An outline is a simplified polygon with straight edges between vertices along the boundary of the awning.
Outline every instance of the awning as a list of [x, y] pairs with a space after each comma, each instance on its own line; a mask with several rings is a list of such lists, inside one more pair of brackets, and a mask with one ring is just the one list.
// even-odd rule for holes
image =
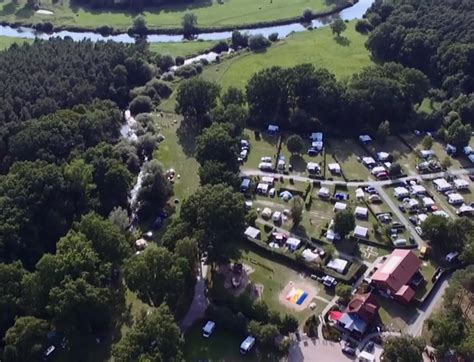
[[345, 313], [343, 313], [339, 311], [331, 311], [329, 314], [329, 319], [333, 321], [339, 321], [343, 315]]

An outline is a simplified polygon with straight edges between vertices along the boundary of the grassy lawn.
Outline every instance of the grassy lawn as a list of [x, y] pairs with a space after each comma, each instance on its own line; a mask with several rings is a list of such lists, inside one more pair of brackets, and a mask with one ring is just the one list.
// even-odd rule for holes
[[404, 330], [407, 325], [410, 321], [414, 320], [418, 314], [417, 310], [411, 306], [405, 306], [401, 304], [396, 301], [383, 297], [379, 295], [375, 295], [380, 305], [379, 314], [383, 324], [388, 327], [392, 329], [400, 330]]
[[250, 146], [250, 150], [247, 161], [244, 163], [243, 168], [248, 168], [257, 169], [262, 157], [272, 157], [273, 161], [275, 161], [275, 157], [277, 153], [278, 136], [274, 135], [270, 135], [265, 132], [256, 132], [249, 129], [244, 129], [244, 138], [248, 139]]
[[20, 44], [24, 42], [32, 43], [34, 41], [31, 39], [27, 39], [11, 37], [4, 36], [0, 36], [0, 50], [3, 50], [8, 48], [13, 44], [15, 43]]
[[325, 27], [312, 31], [297, 33], [271, 46], [266, 52], [258, 53], [245, 53], [218, 64], [206, 68], [203, 73], [204, 78], [215, 81], [225, 88], [232, 86], [244, 88], [251, 77], [257, 71], [273, 66], [290, 67], [304, 63], [314, 64], [316, 68], [325, 68], [336, 75], [339, 79], [347, 77], [358, 72], [372, 63], [369, 57], [369, 53], [364, 44], [367, 37], [355, 31], [354, 26], [355, 22], [350, 22], [343, 35], [347, 40], [347, 44], [336, 41], [329, 27]]
[[245, 361], [258, 361], [254, 348], [249, 354], [243, 356], [239, 354], [239, 347], [245, 336], [236, 335], [233, 331], [226, 330], [217, 325], [215, 330], [211, 337], [207, 339], [202, 336], [202, 327], [206, 321], [199, 321], [189, 329], [185, 336], [184, 356], [184, 360], [189, 361], [232, 361], [236, 362]]
[[255, 271], [249, 276], [253, 283], [264, 285], [262, 300], [266, 302], [270, 309], [277, 311], [283, 314], [289, 313], [294, 315], [301, 323], [307, 319], [313, 313], [317, 315], [323, 310], [327, 303], [319, 299], [315, 299], [316, 307], [313, 311], [309, 309], [297, 312], [282, 305], [279, 301], [279, 296], [281, 292], [290, 281], [297, 282], [303, 281], [314, 283], [314, 286], [319, 289], [317, 296], [329, 300], [333, 297], [327, 293], [322, 285], [308, 278], [304, 278], [299, 272], [294, 269], [277, 262], [271, 260], [267, 257], [248, 247], [247, 243], [243, 242], [239, 247], [241, 254], [240, 261], [251, 266]]
[[186, 58], [198, 54], [200, 54], [213, 47], [217, 43], [213, 41], [187, 41], [185, 42], [178, 42], [156, 43], [150, 43], [150, 50], [157, 53], [162, 54], [170, 54], [175, 57], [182, 56]]
[[[196, 0], [192, 2], [176, 3], [154, 8], [148, 8], [142, 14], [145, 18], [150, 28], [180, 28], [183, 15], [187, 12], [193, 12], [198, 18], [198, 25], [202, 27], [216, 28], [237, 25], [250, 24], [281, 19], [288, 19], [301, 16], [306, 8], [310, 8], [316, 11], [328, 10], [334, 6], [334, 1], [316, 0], [294, 0], [290, 1], [280, 0], [267, 1], [241, 0], [228, 0], [224, 1], [210, 0]], [[25, 8], [26, 0], [18, 0], [18, 5], [14, 5], [11, 0], [4, 2], [0, 10], [0, 21], [36, 23], [48, 21], [56, 25], [81, 27], [91, 29], [104, 25], [110, 26], [124, 31], [130, 27], [134, 18], [138, 13], [122, 10], [96, 10], [75, 6], [71, 0], [65, 0], [58, 2], [51, 0], [45, 0], [41, 2], [41, 9], [46, 9], [54, 12], [54, 15], [46, 15], [36, 14], [33, 9]]]
[[377, 152], [386, 152], [392, 155], [396, 154], [395, 161], [401, 165], [402, 169], [405, 173], [409, 175], [413, 175], [417, 173], [415, 166], [416, 166], [417, 162], [416, 163], [417, 157], [397, 136], [390, 135], [383, 143], [376, 139], [373, 143], [366, 146], [372, 154], [375, 160]]
[[[194, 136], [191, 132], [186, 130], [181, 127], [181, 117], [173, 114], [164, 114], [164, 118], [156, 115], [156, 121], [161, 129], [161, 134], [165, 135], [165, 139], [160, 145], [154, 156], [164, 165], [165, 169], [173, 168], [180, 177], [174, 184], [174, 194], [173, 198], [183, 199], [191, 195], [199, 187], [199, 181], [198, 170], [199, 166], [197, 162], [194, 158]], [[177, 206], [181, 205], [181, 201]]]
[[[326, 153], [332, 155], [340, 165], [343, 173], [347, 180], [364, 180], [373, 179], [369, 171], [362, 163], [357, 160], [357, 157], [362, 157], [366, 155], [366, 153], [358, 144], [355, 140], [349, 139], [340, 139], [336, 140], [329, 140]], [[328, 164], [332, 162], [328, 158], [327, 160]]]

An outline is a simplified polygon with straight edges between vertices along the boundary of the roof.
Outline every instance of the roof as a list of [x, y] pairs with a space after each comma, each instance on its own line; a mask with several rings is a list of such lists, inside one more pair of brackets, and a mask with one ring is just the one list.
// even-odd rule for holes
[[367, 327], [367, 323], [361, 318], [356, 314], [354, 314], [344, 313], [340, 319], [339, 318], [339, 323], [343, 324], [345, 329], [346, 329], [352, 332], [352, 331], [356, 331], [360, 333], [364, 333]]
[[463, 179], [456, 179], [453, 181], [456, 187], [465, 187], [469, 186], [469, 182]]
[[448, 195], [448, 200], [451, 202], [463, 202], [464, 200], [463, 196], [458, 193], [453, 193]]
[[447, 188], [451, 188], [451, 186], [444, 178], [441, 178], [433, 180], [433, 185], [434, 183], [437, 187], [442, 189]]
[[330, 311], [329, 314], [329, 318], [334, 321], [336, 321], [340, 320], [343, 315], [343, 313], [335, 310], [336, 311]]
[[396, 187], [394, 190], [394, 194], [397, 195], [408, 194], [408, 190], [404, 187]]
[[424, 197], [422, 200], [423, 204], [426, 206], [431, 206], [435, 204], [434, 200], [432, 198], [428, 197]]
[[413, 194], [422, 193], [426, 192], [426, 188], [424, 186], [420, 185], [413, 185], [411, 188]]
[[245, 178], [242, 180], [241, 187], [246, 187], [250, 186], [251, 180], [249, 178]]
[[207, 321], [206, 325], [203, 327], [203, 331], [207, 333], [212, 333], [213, 329], [214, 331], [215, 326], [215, 322], [211, 321]]
[[413, 298], [415, 296], [415, 292], [411, 287], [407, 285], [404, 285], [396, 292], [396, 296], [400, 298], [406, 302], [410, 302]]
[[343, 259], [338, 258], [334, 258], [336, 259], [333, 259], [326, 265], [327, 267], [336, 271], [342, 274], [344, 271], [348, 263], [348, 261]]
[[331, 170], [340, 170], [340, 165], [337, 163], [331, 163], [329, 164], [328, 165], [328, 169]]
[[356, 294], [350, 301], [345, 312], [350, 313], [354, 313], [363, 319], [366, 323], [370, 324], [374, 319], [378, 315], [379, 305], [375, 297], [372, 293], [367, 293], [363, 294]]
[[329, 189], [325, 187], [321, 187], [319, 191], [318, 192], [319, 195], [329, 195]]
[[399, 291], [401, 287], [409, 283], [414, 274], [417, 272], [421, 265], [420, 260], [411, 250], [395, 249], [380, 268], [373, 274], [372, 281], [385, 283], [391, 290], [395, 292]]

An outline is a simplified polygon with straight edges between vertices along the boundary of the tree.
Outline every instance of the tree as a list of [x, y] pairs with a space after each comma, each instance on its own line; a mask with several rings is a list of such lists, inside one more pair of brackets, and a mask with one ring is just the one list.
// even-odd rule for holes
[[230, 104], [225, 107], [221, 105], [216, 106], [211, 113], [211, 118], [213, 122], [224, 123], [231, 126], [231, 134], [239, 137], [246, 125], [246, 122], [248, 118], [248, 113], [247, 109], [243, 106], [235, 104]]
[[337, 287], [336, 285], [336, 294], [344, 304], [348, 303], [351, 297], [352, 293], [352, 287], [349, 285], [341, 283], [338, 283]]
[[288, 151], [289, 151], [293, 154], [297, 154], [301, 153], [304, 147], [304, 142], [301, 136], [295, 134], [288, 137], [287, 141], [287, 145]]
[[117, 227], [118, 227], [121, 232], [124, 232], [129, 228], [130, 224], [130, 218], [129, 218], [127, 210], [124, 209], [120, 207], [116, 207], [110, 212], [109, 216], [109, 220]]
[[246, 100], [244, 92], [238, 88], [231, 86], [222, 94], [221, 99], [222, 105], [227, 108], [230, 105], [244, 106]]
[[458, 118], [447, 128], [447, 142], [452, 145], [458, 148], [461, 148], [468, 145], [471, 135], [471, 125], [469, 124], [464, 125]]
[[441, 216], [433, 215], [429, 215], [426, 219], [421, 225], [423, 232], [424, 236], [434, 245], [438, 246], [442, 246], [445, 244], [448, 237], [448, 227], [449, 221], [445, 218]]
[[171, 67], [175, 65], [175, 60], [173, 56], [169, 54], [164, 54], [160, 56], [159, 61], [159, 66], [162, 72], [164, 72], [168, 71]]
[[203, 165], [199, 169], [199, 175], [202, 186], [208, 184], [212, 185], [221, 184], [225, 184], [231, 186], [236, 189], [240, 184], [241, 181], [238, 174], [234, 170], [229, 170], [226, 164], [215, 160], [211, 160], [209, 161], [205, 161]]
[[343, 238], [353, 230], [355, 226], [355, 217], [352, 210], [348, 208], [344, 210], [337, 213], [334, 218], [334, 232], [339, 234]]
[[2, 311], [0, 314], [0, 335], [3, 335], [13, 322], [16, 315], [18, 315], [21, 310], [23, 294], [22, 296], [22, 281], [27, 272], [19, 262], [14, 262], [16, 263], [6, 264], [0, 263], [0, 310]]
[[85, 335], [92, 334], [107, 328], [112, 316], [112, 309], [110, 308], [112, 301], [111, 295], [109, 290], [105, 288], [96, 287], [88, 283], [84, 279], [81, 278], [74, 280], [65, 279], [60, 286], [52, 288], [49, 294], [49, 303], [46, 309], [56, 325], [62, 326], [68, 335]]
[[248, 44], [249, 48], [253, 51], [257, 51], [265, 49], [271, 45], [271, 41], [261, 34], [255, 34], [257, 35], [252, 35], [249, 37]]
[[460, 306], [450, 306], [441, 313], [434, 314], [427, 322], [428, 330], [431, 332], [432, 336], [431, 340], [438, 353], [442, 356], [451, 349], [457, 349], [460, 344], [466, 336], [466, 327], [461, 317], [462, 313]]
[[409, 336], [403, 335], [405, 336], [393, 337], [388, 338], [384, 345], [384, 350], [382, 356], [384, 361], [409, 362], [418, 362], [423, 360], [422, 355], [425, 345], [424, 341], [420, 338], [414, 338]]
[[149, 313], [142, 310], [133, 326], [113, 349], [112, 354], [114, 358], [117, 362], [145, 361], [180, 361], [183, 357], [182, 351], [184, 343], [179, 329], [167, 306], [163, 304]]
[[131, 102], [129, 107], [130, 111], [133, 115], [137, 115], [141, 113], [148, 113], [152, 111], [153, 106], [151, 98], [149, 96], [141, 95], [140, 95], [135, 98]]
[[339, 38], [341, 34], [341, 33], [345, 31], [347, 27], [343, 19], [336, 19], [335, 21], [330, 24], [331, 30], [333, 34], [334, 34]]
[[446, 170], [450, 167], [452, 166], [452, 162], [450, 157], [448, 156], [446, 156], [441, 162], [441, 166]]
[[288, 335], [289, 333], [293, 333], [297, 330], [299, 326], [299, 322], [298, 321], [293, 315], [287, 314], [286, 314], [281, 321], [280, 326], [280, 332], [284, 335]]
[[198, 240], [201, 250], [208, 250], [210, 260], [216, 260], [225, 256], [236, 241], [241, 239], [245, 223], [244, 206], [244, 197], [239, 193], [234, 192], [231, 188], [220, 184], [218, 185], [207, 185], [202, 187], [196, 192], [183, 202], [181, 210], [181, 217], [184, 222], [188, 224], [192, 231], [191, 234]]
[[377, 136], [378, 140], [382, 143], [385, 143], [387, 139], [390, 134], [390, 122], [386, 120], [384, 122], [380, 123], [380, 124], [377, 131]]
[[174, 250], [176, 256], [186, 258], [192, 270], [194, 270], [198, 260], [198, 245], [196, 240], [188, 237], [183, 238], [177, 241]]
[[304, 200], [299, 196], [295, 196], [292, 201], [292, 205], [290, 210], [293, 222], [293, 227], [297, 227], [302, 220], [303, 216]]
[[433, 144], [433, 137], [430, 135], [428, 135], [424, 137], [422, 141], [422, 145], [423, 149], [428, 150], [432, 148]]
[[182, 21], [183, 33], [185, 38], [189, 38], [196, 33], [197, 27], [197, 21], [198, 23], [197, 16], [193, 13], [185, 13], [182, 19]]
[[238, 144], [236, 139], [230, 135], [229, 129], [225, 124], [217, 123], [213, 123], [210, 127], [206, 128], [201, 135], [196, 138], [196, 149], [195, 156], [198, 162], [202, 165], [209, 161], [215, 161], [226, 165], [227, 169], [228, 170], [235, 173], [238, 171], [239, 167], [237, 159], [238, 149]]
[[49, 330], [49, 324], [44, 320], [29, 316], [24, 317], [20, 317], [16, 320], [14, 325], [7, 331], [4, 339], [5, 343], [4, 352], [4, 362], [32, 361], [41, 360], [46, 344], [46, 337]]
[[231, 41], [232, 47], [233, 48], [237, 50], [239, 47], [246, 48], [248, 45], [248, 40], [249, 36], [245, 33], [241, 33], [240, 31], [236, 30], [235, 29], [232, 33]]
[[197, 123], [197, 126], [201, 129], [208, 125], [208, 119], [206, 119], [209, 111], [216, 106], [216, 101], [220, 91], [219, 86], [214, 83], [198, 78], [194, 78], [180, 83], [177, 93], [176, 106], [176, 112], [187, 118], [194, 118]]
[[125, 262], [124, 271], [124, 275], [126, 283], [129, 289], [137, 293], [139, 298], [146, 303], [154, 306], [158, 306], [166, 301], [173, 308], [177, 307], [178, 300], [183, 291], [186, 276], [190, 271], [186, 261], [183, 265], [183, 259], [178, 258], [165, 248], [161, 247], [155, 248], [148, 248], [143, 253], [133, 256]]
[[132, 33], [140, 36], [144, 36], [147, 34], [148, 30], [145, 18], [142, 16], [137, 16], [133, 21], [133, 25], [131, 29]]
[[395, 162], [392, 162], [389, 169], [389, 175], [392, 176], [397, 176], [402, 174], [402, 169], [399, 163]]
[[279, 334], [278, 328], [272, 324], [263, 324], [254, 320], [249, 323], [248, 327], [250, 334], [256, 337], [260, 344], [264, 349], [273, 349], [275, 346], [275, 339]]

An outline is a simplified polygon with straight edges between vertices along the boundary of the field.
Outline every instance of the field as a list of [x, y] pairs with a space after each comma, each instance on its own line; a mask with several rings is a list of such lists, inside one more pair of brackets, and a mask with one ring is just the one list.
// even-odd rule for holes
[[14, 38], [15, 37], [0, 36], [0, 50], [3, 50], [10, 47], [11, 45], [15, 43], [20, 44], [24, 42], [32, 43], [30, 42], [34, 41], [30, 39]]
[[182, 56], [186, 58], [198, 54], [200, 54], [211, 48], [216, 43], [213, 41], [188, 41], [184, 42], [179, 42], [157, 43], [150, 43], [150, 50], [157, 53], [162, 54], [170, 54], [175, 57]]
[[[196, 0], [192, 2], [180, 3], [154, 8], [148, 8], [142, 14], [145, 18], [150, 28], [180, 28], [183, 15], [187, 12], [193, 12], [198, 18], [198, 26], [208, 28], [230, 27], [236, 25], [241, 25], [292, 18], [302, 15], [305, 8], [310, 8], [314, 11], [323, 11], [332, 8], [336, 1], [314, 0], [294, 0], [290, 1], [280, 0], [266, 1], [266, 2], [250, 0]], [[5, 1], [0, 9], [0, 21], [30, 23], [51, 22], [55, 25], [93, 29], [105, 25], [112, 27], [119, 30], [126, 31], [132, 24], [134, 18], [138, 13], [122, 10], [96, 10], [79, 7], [70, 0], [65, 0], [58, 2], [51, 0], [45, 0], [41, 2], [41, 9], [51, 10], [55, 15], [46, 15], [36, 14], [31, 8], [25, 8], [26, 0], [17, 0], [18, 6], [11, 1]]]
[[290, 67], [304, 63], [311, 63], [317, 68], [325, 68], [336, 75], [338, 79], [345, 78], [360, 71], [365, 67], [371, 64], [369, 53], [364, 44], [367, 37], [355, 31], [355, 22], [349, 22], [346, 31], [342, 34], [344, 41], [336, 41], [329, 27], [325, 27], [311, 31], [297, 33], [271, 46], [267, 51], [260, 53], [245, 53], [218, 64], [206, 67], [202, 75], [209, 80], [215, 81], [225, 88], [232, 86], [243, 88], [254, 73], [265, 68], [273, 66]]

